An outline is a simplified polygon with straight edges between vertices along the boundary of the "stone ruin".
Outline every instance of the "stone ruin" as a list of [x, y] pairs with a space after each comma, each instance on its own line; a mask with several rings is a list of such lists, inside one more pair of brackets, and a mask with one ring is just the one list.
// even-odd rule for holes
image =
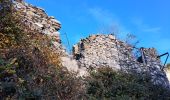
[[73, 58], [69, 55], [68, 54], [64, 48], [61, 43], [60, 34], [59, 29], [60, 31], [61, 25], [61, 23], [52, 16], [48, 16], [45, 11], [41, 8], [34, 6], [25, 2], [21, 0], [14, 0], [13, 3], [14, 9], [20, 13], [24, 26], [28, 27], [28, 31], [31, 31], [46, 35], [50, 37], [51, 39], [52, 45], [53, 43], [52, 47], [61, 57], [61, 61], [63, 66], [68, 67], [66, 68], [70, 71], [82, 72], [78, 75], [82, 75], [81, 76], [86, 74], [86, 70], [83, 68], [79, 68], [77, 64], [77, 61], [73, 59], [70, 58]]
[[84, 67], [88, 69], [92, 69], [102, 67], [110, 67], [117, 71], [118, 70], [129, 73], [134, 73], [139, 74], [146, 73], [151, 76], [152, 80], [151, 81], [155, 84], [164, 85], [162, 86], [169, 87], [169, 82], [164, 71], [162, 69], [162, 65], [160, 59], [157, 59], [158, 55], [155, 49], [153, 48], [148, 48], [150, 49], [144, 48], [139, 48], [139, 49], [128, 44], [117, 39], [114, 35], [110, 34], [111, 35], [92, 35], [85, 39], [81, 39], [81, 41], [77, 44], [73, 46], [73, 53], [74, 57], [77, 61], [80, 68]]
[[14, 8], [18, 11], [20, 11], [20, 15], [24, 18], [22, 18], [24, 23], [26, 23], [24, 24], [30, 28], [30, 30], [34, 30], [35, 32], [35, 30], [43, 34], [46, 34], [54, 36], [59, 37], [59, 32], [57, 31], [59, 31], [61, 27], [61, 23], [52, 16], [48, 16], [43, 9], [24, 2], [18, 2], [14, 1], [13, 4], [14, 2]]
[[22, 21], [24, 25], [24, 26], [28, 27], [29, 31], [37, 32], [43, 34], [44, 34], [50, 37], [52, 41], [53, 46], [56, 51], [60, 51], [57, 53], [60, 53], [62, 55], [67, 55], [64, 48], [63, 48], [61, 44], [60, 33], [59, 31], [61, 27], [61, 23], [56, 19], [52, 16], [48, 16], [45, 11], [44, 9], [37, 7], [27, 3], [22, 0], [14, 0], [13, 3], [13, 5], [16, 11], [18, 11], [22, 19]]
[[30, 28], [28, 30], [37, 31], [42, 34], [46, 34], [47, 35], [53, 39], [52, 42], [56, 51], [60, 51], [61, 55], [61, 59], [63, 66], [67, 67], [69, 71], [78, 71], [81, 76], [85, 75], [89, 75], [88, 74], [87, 70], [102, 67], [110, 67], [114, 69], [115, 70], [120, 70], [126, 72], [130, 72], [138, 74], [147, 73], [152, 77], [152, 82], [155, 84], [162, 85], [166, 87], [169, 87], [169, 82], [164, 71], [162, 69], [162, 65], [160, 59], [157, 58], [158, 54], [157, 54], [155, 49], [153, 48], [145, 49], [147, 48], [134, 49], [136, 48], [126, 43], [119, 40], [113, 35], [112, 34], [108, 35], [92, 35], [85, 39], [81, 39], [81, 41], [77, 44], [73, 46], [73, 55], [68, 55], [68, 53], [64, 50], [62, 45], [61, 42], [60, 35], [59, 31], [61, 27], [61, 23], [53, 17], [48, 16], [42, 8], [39, 8], [24, 2], [20, 2], [15, 0], [13, 3], [16, 10], [21, 12], [21, 16], [23, 17], [23, 21], [26, 26]]

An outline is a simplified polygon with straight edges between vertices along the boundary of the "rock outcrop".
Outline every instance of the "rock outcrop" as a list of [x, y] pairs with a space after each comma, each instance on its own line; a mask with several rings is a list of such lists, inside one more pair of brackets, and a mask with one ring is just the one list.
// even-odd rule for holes
[[[127, 44], [127, 43], [121, 41], [117, 39], [116, 38], [115, 36], [110, 34], [111, 35], [92, 35], [85, 39], [83, 39], [76, 45], [74, 45], [73, 50], [73, 54], [75, 59], [77, 60], [80, 67], [84, 67], [88, 69], [92, 69], [102, 67], [110, 67], [114, 69], [115, 70], [120, 70], [128, 73], [145, 74], [149, 75], [152, 79], [151, 81], [155, 84], [160, 85], [162, 85], [166, 87], [169, 87], [169, 82], [164, 71], [162, 69], [162, 65], [160, 61], [161, 60], [157, 58], [158, 54], [157, 54], [155, 49], [153, 48], [145, 49], [147, 48], [141, 48], [139, 49]], [[137, 53], [138, 55], [135, 54]]]

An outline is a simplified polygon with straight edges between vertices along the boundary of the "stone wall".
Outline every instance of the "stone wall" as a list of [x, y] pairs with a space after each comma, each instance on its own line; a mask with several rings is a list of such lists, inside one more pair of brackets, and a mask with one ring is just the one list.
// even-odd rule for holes
[[66, 51], [65, 50], [61, 44], [60, 33], [59, 31], [61, 27], [61, 23], [56, 19], [52, 16], [48, 16], [45, 11], [41, 8], [34, 6], [25, 2], [21, 0], [14, 0], [13, 3], [14, 9], [18, 12], [21, 17], [21, 22], [22, 20], [23, 25], [27, 27], [26, 29], [30, 32], [36, 32], [38, 34], [44, 34], [50, 37], [48, 38], [51, 38], [51, 41], [53, 45], [53, 49], [56, 49], [54, 50], [59, 51], [60, 55], [67, 55]]
[[[86, 39], [82, 39], [78, 45], [74, 45], [73, 49], [74, 57], [74, 58], [78, 60], [81, 67], [83, 67], [90, 68], [88, 67], [96, 68], [104, 66], [117, 67], [115, 68], [120, 69], [120, 67], [118, 61], [118, 52], [115, 40], [115, 37], [111, 35], [107, 36], [107, 37], [103, 35], [93, 35]], [[114, 58], [116, 59], [111, 59]]]
[[61, 60], [62, 65], [65, 67], [67, 67], [68, 70], [71, 71], [79, 72], [78, 75], [82, 76], [88, 73], [86, 71], [84, 68], [79, 68], [77, 64], [77, 61], [70, 56], [69, 55], [63, 47], [61, 43], [60, 35], [59, 31], [61, 27], [61, 23], [52, 16], [48, 16], [45, 11], [41, 8], [34, 6], [30, 4], [28, 4], [21, 0], [14, 0], [13, 4], [15, 9], [21, 16], [23, 24], [27, 27], [28, 27], [28, 31], [38, 32], [36, 33], [39, 34], [44, 34], [50, 37], [51, 39], [52, 45], [53, 43], [52, 48], [58, 53], [59, 53]]
[[24, 18], [21, 19], [23, 19], [23, 23], [27, 26], [28, 26], [30, 30], [38, 31], [39, 33], [46, 34], [54, 36], [59, 37], [59, 34], [58, 29], [59, 31], [61, 27], [61, 23], [52, 16], [48, 16], [43, 9], [24, 2], [19, 2], [15, 1], [13, 2], [14, 4], [14, 8], [18, 11], [20, 11], [20, 15]]
[[157, 59], [157, 55], [156, 50], [152, 48], [151, 49], [141, 48], [143, 49], [138, 49], [135, 51], [138, 51], [139, 55], [135, 57], [134, 51], [134, 47], [126, 43], [119, 40], [113, 35], [92, 35], [85, 39], [83, 39], [76, 45], [74, 45], [73, 50], [73, 60], [67, 53], [63, 48], [61, 44], [60, 36], [58, 31], [59, 31], [61, 27], [61, 23], [53, 17], [52, 16], [48, 16], [42, 8], [39, 8], [24, 2], [20, 2], [20, 0], [15, 1], [13, 3], [16, 10], [20, 12], [20, 14], [23, 18], [22, 19], [23, 23], [28, 27], [29, 27], [29, 31], [35, 31], [42, 34], [47, 34], [48, 36], [53, 38], [52, 42], [57, 52], [59, 50], [61, 54], [61, 58], [63, 66], [67, 67], [69, 71], [79, 71], [81, 76], [83, 75], [87, 75], [87, 69], [103, 67], [111, 67], [116, 70], [120, 70], [126, 72], [131, 72], [140, 74], [143, 73], [148, 73], [152, 78], [153, 83], [156, 84], [162, 85], [166, 87], [169, 87], [169, 83], [166, 76], [164, 71], [160, 70], [162, 66], [159, 59]]
[[[117, 39], [116, 38], [115, 36], [110, 34], [111, 35], [92, 35], [85, 39], [82, 39], [78, 44], [73, 46], [73, 53], [74, 57], [77, 61], [79, 66], [82, 67], [89, 69], [93, 68], [91, 69], [102, 67], [110, 67], [114, 69], [115, 70], [120, 70], [129, 73], [129, 72], [138, 74], [142, 74], [144, 73], [150, 75], [152, 78], [152, 82], [155, 84], [164, 85], [162, 86], [169, 87], [169, 82], [164, 71], [161, 70], [162, 65], [161, 64], [160, 60], [157, 58], [157, 54], [155, 49], [153, 48], [145, 49], [147, 48], [141, 48], [139, 49], [127, 44], [127, 43], [121, 41]], [[138, 52], [139, 55], [137, 56], [136, 57], [134, 51]]]
[[165, 70], [168, 80], [170, 80], [170, 69], [166, 68]]

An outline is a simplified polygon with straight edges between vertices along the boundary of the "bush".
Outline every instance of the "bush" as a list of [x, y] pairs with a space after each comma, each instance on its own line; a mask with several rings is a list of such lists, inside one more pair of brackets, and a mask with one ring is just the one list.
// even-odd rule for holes
[[48, 36], [42, 34], [37, 32], [30, 31], [28, 27], [24, 26], [24, 23], [22, 23], [22, 17], [20, 16], [20, 12], [15, 11], [12, 6], [12, 0], [0, 0], [0, 99], [3, 100], [36, 100], [40, 99], [49, 100], [58, 100], [56, 99], [73, 100], [81, 99], [86, 100], [86, 99], [95, 100], [104, 100], [108, 99], [119, 100], [129, 100], [140, 99], [144, 100], [147, 99], [159, 99], [166, 100], [170, 99], [170, 93], [166, 89], [153, 85], [149, 80], [151, 79], [147, 76], [142, 76], [123, 73], [114, 71], [110, 68], [100, 68], [95, 71], [90, 71], [90, 76], [85, 78], [85, 80], [80, 77], [77, 77], [76, 73], [72, 72], [68, 72], [68, 70], [62, 66], [60, 60], [60, 56], [57, 51], [54, 51], [51, 45], [51, 41]]
[[30, 31], [28, 27], [24, 26], [24, 23], [22, 23], [22, 17], [20, 16], [20, 12], [16, 12], [13, 8], [12, 4], [12, 0], [4, 0], [0, 2], [0, 7], [3, 7], [0, 11], [0, 68], [0, 87], [2, 91], [0, 93], [0, 99], [10, 99], [15, 100], [22, 99], [20, 100], [27, 99], [43, 99], [48, 100], [55, 99], [76, 99], [80, 97], [83, 93], [82, 81], [76, 75], [76, 73], [72, 72], [68, 72], [66, 68], [62, 67], [60, 60], [60, 56], [57, 51], [52, 48], [51, 41], [48, 36], [42, 34], [35, 31], [35, 32]]
[[162, 87], [154, 85], [150, 82], [150, 78], [147, 76], [136, 75], [113, 71], [113, 69], [109, 68], [100, 68], [96, 70], [98, 71], [91, 71], [91, 76], [86, 80], [88, 81], [87, 86], [87, 95], [88, 99], [95, 100], [111, 100], [109, 99], [116, 100], [157, 100], [159, 97], [159, 100], [169, 100], [170, 98], [170, 91], [167, 90]]

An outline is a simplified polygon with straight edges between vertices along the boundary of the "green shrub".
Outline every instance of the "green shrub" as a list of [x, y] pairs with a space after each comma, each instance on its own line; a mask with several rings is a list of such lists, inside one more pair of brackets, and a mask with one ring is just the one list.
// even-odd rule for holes
[[133, 100], [157, 100], [159, 97], [159, 100], [169, 100], [170, 98], [170, 92], [162, 87], [154, 85], [150, 82], [150, 78], [147, 76], [136, 75], [113, 71], [113, 69], [109, 68], [100, 68], [96, 70], [98, 71], [91, 71], [91, 76], [86, 80], [88, 81], [87, 86], [87, 97], [92, 100]]
[[22, 17], [20, 16], [20, 12], [15, 12], [11, 4], [11, 0], [0, 0], [0, 7], [4, 7], [0, 11], [0, 99], [5, 100], [36, 100], [40, 99], [49, 100], [62, 100], [60, 99], [69, 100], [87, 100], [85, 99], [94, 100], [134, 100], [138, 99], [145, 100], [155, 100], [159, 98], [159, 100], [169, 100], [170, 94], [167, 90], [161, 87], [153, 85], [150, 81], [150, 78], [146, 76], [135, 75], [118, 72], [113, 71], [111, 68], [100, 68], [95, 71], [90, 71], [90, 76], [85, 78], [85, 80], [80, 77], [77, 77], [76, 73], [72, 72], [68, 72], [68, 70], [61, 65], [60, 59], [60, 55], [55, 51], [51, 47], [51, 41], [46, 35], [42, 35], [41, 33], [29, 31], [29, 28], [23, 25], [21, 21]]

